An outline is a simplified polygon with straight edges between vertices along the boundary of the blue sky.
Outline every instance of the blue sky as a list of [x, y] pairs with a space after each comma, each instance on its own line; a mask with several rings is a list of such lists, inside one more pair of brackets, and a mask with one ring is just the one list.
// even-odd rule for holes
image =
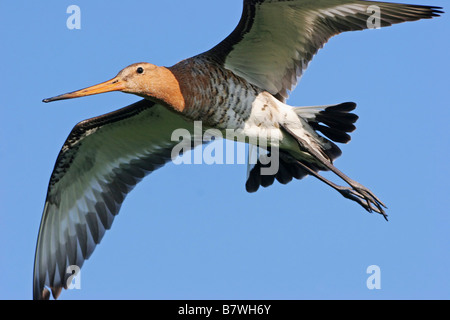
[[[329, 104], [351, 101], [358, 102], [357, 113], [360, 117], [351, 142], [341, 147], [344, 155], [334, 163], [339, 169], [368, 187], [388, 205], [389, 223], [378, 215], [371, 215], [313, 177], [284, 186], [279, 184], [252, 194], [245, 193], [246, 165], [169, 165], [149, 176], [128, 196], [118, 217], [82, 270], [81, 289], [62, 292], [61, 299], [450, 299], [450, 250], [448, 195], [450, 189], [448, 160], [450, 147], [448, 124], [450, 113], [448, 98], [450, 65], [448, 61], [450, 22], [448, 14], [440, 18], [399, 25], [381, 30], [349, 33], [333, 38], [315, 58], [287, 103], [295, 106]], [[57, 155], [72, 127], [79, 121], [111, 111], [140, 99], [131, 95], [112, 93], [44, 105], [42, 99], [108, 80], [126, 65], [142, 61], [168, 66], [212, 47], [233, 30], [241, 14], [242, 0], [208, 1], [61, 1], [0, 1], [1, 73], [0, 190], [0, 299], [30, 299], [32, 294], [32, 275], [35, 245], [49, 178]], [[68, 30], [66, 8], [73, 3], [81, 7], [81, 30]], [[381, 290], [369, 290], [366, 285], [367, 267], [378, 265], [381, 271]], [[441, 0], [416, 0], [418, 4], [445, 6], [448, 2]]]

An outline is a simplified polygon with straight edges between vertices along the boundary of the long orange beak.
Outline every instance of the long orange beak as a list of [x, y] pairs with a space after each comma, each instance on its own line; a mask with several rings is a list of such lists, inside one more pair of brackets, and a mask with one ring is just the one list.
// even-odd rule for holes
[[107, 81], [87, 88], [72, 92], [56, 96], [51, 98], [45, 99], [42, 101], [46, 103], [60, 100], [76, 98], [81, 97], [98, 94], [107, 92], [124, 90], [126, 88], [124, 82], [117, 77]]

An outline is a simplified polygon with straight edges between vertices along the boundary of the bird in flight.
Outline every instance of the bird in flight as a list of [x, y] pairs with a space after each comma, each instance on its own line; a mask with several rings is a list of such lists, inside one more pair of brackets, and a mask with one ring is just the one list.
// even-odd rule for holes
[[[172, 131], [182, 128], [193, 133], [195, 121], [200, 121], [205, 128], [213, 128], [223, 131], [233, 128], [236, 141], [258, 141], [250, 138], [270, 137], [270, 141], [248, 172], [246, 186], [247, 192], [256, 192], [260, 186], [269, 187], [276, 180], [283, 184], [310, 175], [319, 179], [347, 198], [354, 201], [370, 212], [377, 212], [386, 218], [385, 204], [367, 188], [345, 175], [333, 165], [333, 161], [342, 154], [335, 142], [348, 143], [358, 117], [352, 112], [357, 105], [349, 102], [336, 105], [305, 107], [293, 107], [286, 104], [286, 99], [313, 57], [332, 36], [344, 32], [389, 26], [398, 23], [436, 17], [443, 13], [439, 7], [356, 0], [244, 0], [242, 16], [237, 27], [227, 38], [208, 51], [168, 67], [162, 67], [147, 63], [135, 63], [123, 69], [111, 80], [84, 89], [43, 100], [48, 102], [116, 91], [133, 94], [144, 98], [131, 105], [110, 113], [80, 122], [71, 131], [58, 156], [50, 179], [36, 247], [33, 283], [33, 298], [40, 299], [57, 298], [72, 274], [67, 272], [69, 265], [81, 268], [112, 224], [126, 196], [140, 180], [172, 159], [172, 150], [180, 141], [172, 141]], [[349, 186], [340, 186], [320, 175], [319, 171], [332, 171]], [[267, 174], [267, 158], [276, 154], [279, 170]], [[184, 150], [202, 144], [193, 137]]]

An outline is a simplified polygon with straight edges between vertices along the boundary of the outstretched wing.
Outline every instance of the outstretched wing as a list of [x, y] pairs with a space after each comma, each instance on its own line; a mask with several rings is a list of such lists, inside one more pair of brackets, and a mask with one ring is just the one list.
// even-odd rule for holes
[[237, 27], [228, 37], [206, 54], [211, 54], [227, 68], [248, 81], [266, 90], [281, 100], [288, 97], [288, 91], [292, 90], [301, 75], [319, 49], [333, 36], [346, 31], [362, 30], [372, 27], [382, 27], [407, 21], [431, 18], [437, 16], [442, 12], [439, 7], [401, 4], [356, 0], [244, 0], [243, 14]]
[[[81, 122], [75, 126], [62, 148], [56, 162], [50, 181], [38, 237], [34, 269], [33, 295], [35, 299], [49, 298], [49, 292], [45, 287], [50, 287], [55, 298], [66, 284], [68, 266], [82, 266], [85, 260], [89, 258], [118, 213], [124, 198], [142, 178], [170, 161], [173, 147], [181, 142], [170, 139], [174, 130], [183, 128], [192, 133], [193, 125], [177, 114], [159, 105], [146, 100], [141, 101], [117, 111]], [[185, 151], [193, 146], [193, 140], [183, 139]]]

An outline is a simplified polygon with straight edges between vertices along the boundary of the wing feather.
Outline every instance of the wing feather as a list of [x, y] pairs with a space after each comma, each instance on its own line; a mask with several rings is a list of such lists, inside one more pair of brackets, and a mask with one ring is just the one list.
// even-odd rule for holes
[[228, 69], [255, 85], [268, 91], [281, 100], [288, 98], [288, 92], [292, 90], [313, 57], [331, 37], [343, 32], [368, 29], [373, 12], [369, 7], [376, 6], [380, 9], [380, 26], [383, 27], [402, 22], [431, 18], [443, 13], [439, 7], [401, 4], [358, 0], [245, 0], [241, 19], [235, 30], [224, 40], [215, 47], [206, 53], [214, 57]]
[[44, 287], [49, 287], [56, 296], [66, 285], [65, 281], [70, 274], [65, 274], [68, 266], [75, 265], [81, 268], [85, 260], [89, 258], [97, 245], [111, 226], [127, 194], [147, 175], [170, 161], [172, 148], [179, 142], [170, 140], [174, 129], [184, 128], [193, 133], [193, 124], [163, 106], [144, 100], [132, 105], [112, 113], [81, 122], [74, 127], [61, 150], [51, 176], [37, 243], [35, 259], [33, 293], [35, 300], [48, 297], [48, 290]]

